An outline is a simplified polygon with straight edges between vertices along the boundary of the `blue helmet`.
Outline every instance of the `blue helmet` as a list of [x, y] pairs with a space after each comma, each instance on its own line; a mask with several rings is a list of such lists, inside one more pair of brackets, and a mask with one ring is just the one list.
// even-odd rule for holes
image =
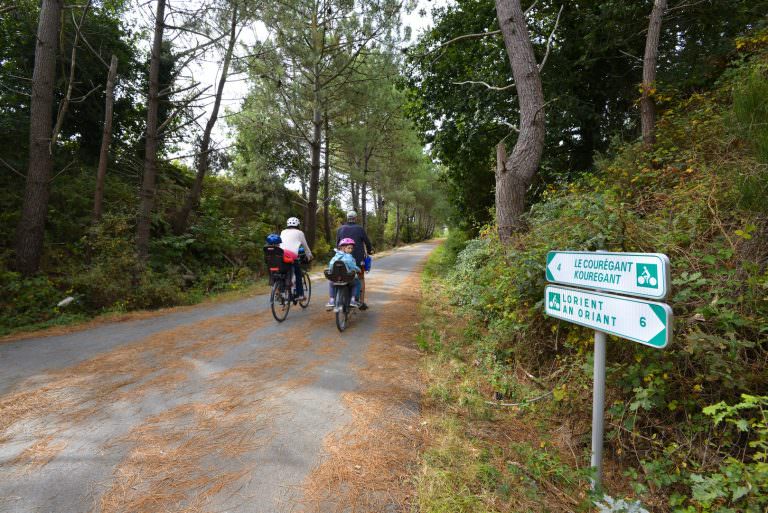
[[272, 233], [274, 234], [269, 234], [266, 239], [267, 244], [274, 245], [282, 243], [282, 239], [279, 235]]

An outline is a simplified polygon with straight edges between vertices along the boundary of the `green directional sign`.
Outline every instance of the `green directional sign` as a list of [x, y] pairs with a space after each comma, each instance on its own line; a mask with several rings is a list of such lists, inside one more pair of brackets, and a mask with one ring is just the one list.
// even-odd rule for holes
[[550, 251], [547, 256], [546, 276], [548, 281], [567, 285], [571, 285], [637, 296], [659, 299], [666, 297], [668, 293], [670, 270], [669, 260], [666, 255], [654, 253], [575, 252], [563, 251]]
[[547, 315], [656, 348], [663, 348], [671, 341], [673, 313], [670, 307], [665, 304], [590, 291], [550, 285], [545, 288], [545, 310]]

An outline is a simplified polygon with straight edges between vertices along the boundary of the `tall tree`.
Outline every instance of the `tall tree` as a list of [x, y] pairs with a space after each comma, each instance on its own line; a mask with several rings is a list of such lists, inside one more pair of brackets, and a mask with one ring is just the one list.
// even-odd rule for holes
[[360, 58], [374, 41], [387, 39], [392, 29], [398, 22], [399, 4], [392, 0], [357, 0], [353, 2], [338, 2], [330, 0], [297, 0], [291, 3], [279, 4], [265, 11], [266, 26], [274, 27], [277, 32], [272, 59], [274, 64], [266, 73], [274, 83], [279, 84], [278, 93], [284, 97], [294, 96], [307, 107], [301, 110], [290, 107], [285, 116], [291, 116], [291, 125], [306, 142], [310, 150], [308, 182], [306, 232], [309, 244], [314, 246], [317, 230], [317, 219], [322, 143], [323, 113], [332, 111], [330, 107], [335, 100], [334, 95], [353, 75]]
[[181, 209], [177, 212], [173, 221], [173, 230], [175, 234], [179, 235], [186, 231], [190, 213], [197, 208], [201, 196], [204, 179], [210, 167], [211, 155], [210, 147], [212, 131], [217, 121], [224, 90], [228, 77], [238, 31], [238, 5], [233, 2], [229, 28], [229, 38], [224, 55], [220, 77], [211, 114], [206, 124], [201, 140], [196, 160], [197, 167], [195, 179], [191, 188]]
[[526, 20], [519, 0], [496, 0], [496, 5], [498, 20], [512, 70], [520, 108], [519, 129], [518, 137], [511, 154], [507, 157], [501, 147], [498, 155], [500, 159], [496, 174], [496, 212], [499, 235], [502, 241], [508, 240], [513, 232], [520, 228], [521, 218], [525, 208], [525, 198], [527, 190], [539, 166], [544, 146], [545, 131], [544, 98], [539, 68], [530, 39]]
[[37, 32], [37, 41], [35, 49], [35, 61], [32, 82], [32, 92], [29, 141], [29, 160], [24, 199], [21, 217], [17, 230], [16, 255], [16, 268], [26, 276], [38, 271], [42, 254], [45, 224], [47, 215], [49, 195], [49, 183], [53, 167], [53, 159], [50, 145], [51, 137], [54, 88], [60, 19], [63, 5], [62, 0], [42, 0]]
[[103, 132], [97, 172], [93, 211], [92, 217], [94, 222], [98, 222], [101, 219], [105, 177], [109, 158], [109, 152], [112, 135], [112, 130], [114, 99], [114, 89], [118, 63], [117, 57], [112, 55], [111, 61], [108, 73], [106, 85], [105, 115]]
[[327, 110], [324, 116], [324, 162], [323, 185], [323, 216], [324, 234], [326, 242], [330, 243], [332, 236], [331, 232], [329, 207], [331, 199], [330, 196], [330, 175], [331, 171], [330, 166], [330, 130]]
[[655, 101], [653, 97], [655, 91], [656, 73], [662, 20], [667, 4], [667, 0], [655, 0], [649, 20], [643, 64], [642, 96], [640, 104], [641, 108], [641, 128], [643, 143], [648, 146], [652, 145], [655, 141]]
[[154, 205], [159, 142], [158, 115], [160, 100], [160, 74], [161, 56], [163, 44], [163, 35], [165, 24], [165, 12], [166, 0], [157, 0], [155, 16], [155, 23], [152, 50], [151, 49], [148, 91], [147, 122], [145, 134], [145, 150], [143, 179], [140, 191], [140, 204], [137, 222], [136, 243], [138, 257], [141, 262], [146, 262], [149, 257], [149, 248], [151, 224], [151, 217]]

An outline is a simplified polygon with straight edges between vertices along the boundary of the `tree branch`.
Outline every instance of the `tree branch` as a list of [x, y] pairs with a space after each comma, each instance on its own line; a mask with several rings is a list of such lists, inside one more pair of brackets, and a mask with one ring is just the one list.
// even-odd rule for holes
[[[76, 65], [77, 48], [80, 30], [76, 30], [71, 53], [70, 72], [66, 94], [60, 105], [57, 117], [49, 144], [49, 154], [52, 155], [58, 136], [63, 124], [63, 122], [68, 110], [74, 85]], [[78, 26], [82, 25], [88, 10], [91, 4], [91, 0], [88, 1], [83, 10], [78, 24], [74, 16], [74, 12], [72, 12], [73, 25]]]
[[553, 42], [554, 35], [558, 27], [559, 22], [562, 12], [564, 8], [564, 3], [560, 9], [558, 13], [554, 27], [548, 38], [547, 43], [545, 54], [542, 60], [538, 67], [540, 72], [544, 68], [550, 52], [551, 46], [552, 40]]
[[483, 32], [479, 33], [467, 34], [454, 38], [422, 54], [422, 57], [426, 56], [449, 45], [458, 41], [469, 39], [478, 39], [492, 36], [500, 34], [502, 30], [494, 30], [496, 31]]
[[53, 182], [57, 177], [63, 173], [73, 165], [77, 162], [74, 160], [68, 164], [60, 171], [54, 176], [49, 180], [49, 183]]
[[175, 90], [171, 90], [170, 86], [161, 90], [158, 94], [158, 97], [167, 96], [184, 92], [195, 88], [200, 85], [200, 82], [195, 82], [189, 86], [179, 89]]
[[496, 86], [492, 86], [487, 83], [483, 81], [464, 81], [460, 82], [452, 82], [453, 84], [458, 85], [472, 84], [475, 85], [482, 85], [491, 90], [498, 91], [503, 91], [515, 87], [514, 83], [506, 86], [500, 87]]
[[[157, 131], [159, 133], [183, 111], [187, 107], [207, 90], [212, 86], [209, 86], [204, 89], [191, 96], [184, 101], [182, 103], [158, 128]], [[203, 111], [203, 116], [205, 113]]]
[[25, 175], [17, 170], [16, 168], [6, 161], [4, 159], [0, 158], [0, 162], [5, 165], [5, 166], [16, 174], [22, 177], [22, 178], [26, 178], [26, 175]]
[[86, 99], [93, 93], [101, 88], [100, 84], [94, 87], [89, 91], [85, 94], [79, 97], [70, 100], [70, 103], [82, 103]]
[[537, 4], [539, 0], [535, 0], [523, 13], [524, 17], [528, 15], [530, 11], [532, 11]]
[[643, 62], [643, 59], [627, 52], [622, 50], [619, 50], [620, 53], [629, 57], [640, 62]]
[[[109, 69], [110, 66], [92, 46], [86, 38], [82, 32], [80, 27], [75, 22], [74, 28], [78, 37], [84, 42], [87, 47], [96, 58], [103, 64], [105, 68]], [[89, 0], [89, 5], [91, 1]]]

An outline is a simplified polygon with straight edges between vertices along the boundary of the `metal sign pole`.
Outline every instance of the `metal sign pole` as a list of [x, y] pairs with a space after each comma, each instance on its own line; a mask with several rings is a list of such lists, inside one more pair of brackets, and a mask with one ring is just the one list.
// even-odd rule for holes
[[601, 488], [604, 421], [605, 380], [606, 366], [606, 333], [599, 331], [595, 331], [594, 340], [594, 362], [593, 377], [594, 381], [593, 396], [592, 435], [592, 442], [591, 465], [595, 473], [592, 482], [592, 490], [599, 490]]

